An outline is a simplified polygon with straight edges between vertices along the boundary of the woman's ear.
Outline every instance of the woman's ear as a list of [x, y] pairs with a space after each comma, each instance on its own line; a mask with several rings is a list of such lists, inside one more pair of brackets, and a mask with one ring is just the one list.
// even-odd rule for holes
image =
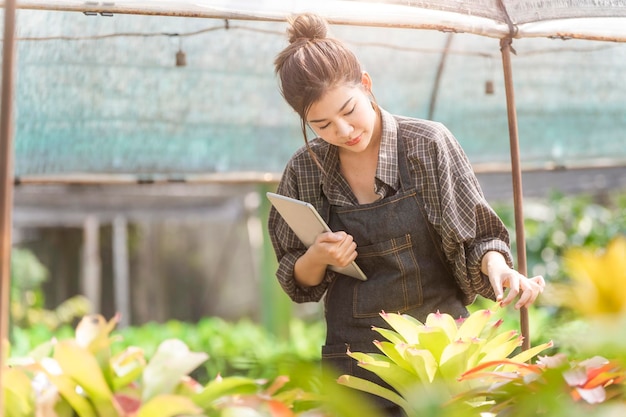
[[372, 93], [372, 80], [369, 74], [365, 71], [363, 71], [362, 74], [362, 78], [361, 82], [363, 86], [368, 93]]

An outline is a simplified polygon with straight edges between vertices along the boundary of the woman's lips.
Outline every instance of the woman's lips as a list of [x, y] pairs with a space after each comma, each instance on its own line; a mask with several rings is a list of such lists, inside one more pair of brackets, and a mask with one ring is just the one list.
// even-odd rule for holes
[[345, 143], [346, 146], [353, 146], [360, 142], [361, 138], [361, 135], [360, 135], [355, 138]]

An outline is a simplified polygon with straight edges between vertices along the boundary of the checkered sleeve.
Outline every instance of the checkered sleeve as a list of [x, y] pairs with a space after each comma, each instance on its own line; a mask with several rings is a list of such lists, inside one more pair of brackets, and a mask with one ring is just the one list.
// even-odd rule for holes
[[471, 304], [478, 294], [495, 300], [495, 295], [488, 278], [481, 271], [481, 260], [486, 252], [494, 250], [503, 254], [509, 265], [513, 264], [509, 244], [509, 235], [504, 225], [485, 199], [467, 156], [456, 139], [448, 129], [440, 123], [418, 119], [402, 118], [400, 123], [404, 138], [408, 138], [408, 155], [417, 189], [422, 196], [429, 221], [440, 235], [442, 248], [451, 267], [458, 285], [464, 294], [464, 303]]
[[[269, 214], [268, 223], [269, 236], [278, 260], [278, 268], [276, 274], [279, 283], [284, 291], [295, 302], [300, 303], [320, 301], [333, 275], [330, 270], [322, 284], [312, 287], [305, 287], [298, 284], [294, 276], [294, 267], [297, 260], [306, 252], [306, 248], [276, 210], [272, 207]], [[276, 193], [295, 198], [301, 198], [299, 179], [311, 177], [304, 173], [299, 177], [300, 168], [291, 161], [286, 167]]]
[[457, 281], [465, 295], [467, 304], [471, 303], [478, 294], [491, 299], [496, 299], [488, 278], [481, 271], [481, 260], [486, 252], [494, 250], [502, 253], [510, 266], [513, 264], [509, 246], [509, 235], [503, 223], [485, 199], [477, 179], [466, 155], [457, 141], [443, 125], [440, 125], [438, 140], [433, 142], [434, 160], [437, 166], [437, 176], [441, 217], [441, 230], [444, 252], [452, 264]]

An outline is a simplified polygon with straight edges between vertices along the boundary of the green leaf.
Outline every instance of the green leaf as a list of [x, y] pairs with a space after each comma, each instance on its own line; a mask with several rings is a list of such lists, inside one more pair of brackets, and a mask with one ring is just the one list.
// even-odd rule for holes
[[210, 408], [213, 402], [222, 397], [235, 394], [247, 394], [256, 392], [259, 386], [258, 386], [257, 382], [250, 378], [234, 376], [232, 377], [222, 378], [220, 377], [208, 383], [201, 392], [192, 397], [193, 401], [205, 410]]
[[537, 355], [541, 352], [552, 347], [554, 342], [550, 341], [549, 342], [536, 346], [521, 352], [521, 353], [511, 358], [512, 361], [521, 362], [526, 362]]
[[523, 338], [521, 336], [514, 339], [506, 341], [497, 345], [492, 344], [483, 348], [484, 355], [477, 363], [487, 362], [490, 361], [507, 358], [517, 347], [521, 346]]
[[68, 375], [53, 375], [48, 373], [47, 376], [57, 389], [62, 397], [67, 401], [78, 417], [98, 417], [96, 411], [88, 399], [76, 392], [76, 384]]
[[266, 417], [258, 411], [248, 406], [230, 406], [225, 408], [224, 408], [220, 414], [220, 417]]
[[291, 406], [298, 401], [302, 401], [319, 402], [324, 401], [324, 397], [319, 394], [315, 394], [304, 391], [300, 389], [291, 389], [282, 391], [272, 396], [273, 399], [282, 403], [288, 406]]
[[55, 349], [54, 358], [58, 363], [64, 373], [78, 384], [85, 392], [100, 415], [113, 416], [117, 416], [118, 413], [113, 404], [113, 396], [96, 359], [90, 352], [80, 347], [73, 340], [67, 340], [58, 343]]
[[39, 345], [34, 348], [28, 353], [27, 357], [35, 361], [38, 361], [45, 357], [49, 357], [52, 355], [54, 347], [57, 343], [55, 339], [52, 339]]
[[409, 319], [399, 314], [382, 312], [380, 314], [383, 319], [403, 338], [405, 343], [410, 344], [418, 344], [419, 342], [418, 336], [419, 328], [424, 326], [420, 323]]
[[407, 415], [411, 415], [411, 408], [408, 402], [395, 392], [368, 380], [348, 375], [343, 375], [338, 378], [337, 382], [342, 385], [365, 392], [384, 398], [398, 405], [403, 408]]
[[458, 392], [462, 387], [458, 380], [458, 379], [468, 368], [468, 360], [478, 348], [478, 345], [472, 341], [463, 341], [459, 339], [455, 342], [444, 349], [439, 368], [440, 373], [446, 383], [452, 392]]
[[515, 330], [509, 330], [493, 336], [487, 340], [486, 344], [483, 346], [483, 350], [488, 351], [496, 348], [500, 345], [504, 344], [513, 339], [517, 339], [519, 333]]
[[4, 411], [7, 417], [15, 417], [32, 415], [34, 410], [34, 405], [31, 400], [34, 396], [30, 380], [26, 374], [19, 369], [4, 367], [2, 374], [2, 382], [1, 386], [4, 393]]
[[450, 341], [449, 336], [443, 328], [439, 327], [425, 327], [419, 336], [420, 344], [421, 347], [429, 351], [435, 359], [437, 363], [440, 361], [441, 355], [446, 346], [449, 345]]
[[424, 323], [423, 323], [416, 318], [408, 314], [403, 314], [400, 316], [406, 320], [414, 325], [419, 328], [424, 327]]
[[154, 397], [140, 407], [136, 417], [172, 417], [184, 415], [198, 415], [202, 413], [202, 409], [197, 406], [191, 399], [182, 396], [167, 394], [162, 394]]
[[391, 359], [385, 356], [380, 354], [370, 353], [368, 354], [360, 352], [355, 352], [347, 351], [347, 355], [358, 361], [360, 363], [372, 363], [379, 362], [392, 363]]
[[392, 330], [378, 327], [375, 326], [371, 328], [380, 334], [392, 343], [397, 344], [401, 344], [406, 343], [404, 339], [396, 332]]
[[449, 344], [458, 338], [457, 336], [458, 327], [457, 323], [451, 315], [443, 313], [437, 312], [435, 313], [430, 313], [427, 317], [426, 326], [430, 328], [439, 328], [443, 330], [447, 337]]
[[59, 396], [59, 398], [54, 407], [54, 412], [56, 413], [56, 417], [76, 417], [77, 415], [72, 408], [65, 398]]
[[498, 336], [498, 332], [503, 323], [503, 319], [500, 319], [493, 323], [489, 326], [487, 335], [484, 337], [488, 340], [492, 340]]
[[480, 337], [483, 330], [493, 315], [493, 311], [486, 309], [480, 310], [473, 313], [465, 319], [458, 329], [455, 339], [460, 339], [466, 341]]
[[409, 372], [390, 361], [375, 361], [371, 362], [359, 362], [358, 366], [362, 367], [362, 368], [374, 373], [393, 388], [401, 395], [406, 398], [409, 398], [411, 394], [415, 392], [415, 386], [419, 384], [419, 381], [414, 374]]
[[113, 340], [110, 336], [111, 333], [116, 326], [119, 320], [119, 314], [114, 316], [108, 323], [103, 316], [98, 314], [91, 314], [83, 317], [76, 327], [75, 334], [75, 338], [76, 344], [92, 353], [97, 362], [103, 376], [109, 388], [113, 390], [113, 380], [114, 376], [110, 361], [111, 355], [111, 344]]
[[113, 378], [113, 389], [116, 393], [119, 390], [140, 379], [143, 373], [146, 363], [144, 356], [143, 350], [135, 347], [131, 346], [111, 359], [111, 366], [114, 373]]
[[459, 357], [459, 355], [466, 354], [468, 350], [471, 345], [471, 342], [460, 339], [457, 339], [456, 341], [446, 346], [442, 354], [440, 362], [440, 366], [445, 364]]
[[398, 349], [405, 350], [401, 348], [408, 346], [409, 345], [398, 345], [388, 342], [384, 342], [374, 341], [374, 345], [387, 357], [399, 366], [409, 371], [413, 368], [412, 367], [398, 350]]
[[417, 374], [420, 379], [423, 383], [433, 383], [438, 367], [438, 363], [430, 351], [422, 349], [410, 348], [405, 351], [405, 356], [411, 365], [413, 372]]

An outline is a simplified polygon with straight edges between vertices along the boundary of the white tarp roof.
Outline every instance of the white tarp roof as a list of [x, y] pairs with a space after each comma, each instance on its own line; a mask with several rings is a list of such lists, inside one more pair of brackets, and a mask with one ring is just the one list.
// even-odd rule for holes
[[371, 26], [387, 26], [428, 29], [469, 33], [503, 39], [513, 30], [516, 38], [533, 37], [558, 37], [625, 42], [626, 38], [626, 1], [622, 0], [433, 0], [426, 1], [416, 0], [359, 1], [355, 0], [198, 0], [127, 0], [105, 1], [63, 0], [24, 0], [18, 2], [18, 8], [85, 12], [111, 14], [137, 14], [199, 17], [250, 20], [284, 20], [286, 16], [297, 12], [312, 11], [324, 16], [332, 23]]
[[[55, 1], [45, 7], [18, 10], [15, 170], [20, 177], [88, 172], [113, 174], [134, 173], [178, 176], [210, 172], [279, 172], [295, 149], [303, 144], [298, 121], [279, 94], [272, 65], [274, 57], [286, 44], [284, 18], [293, 11], [309, 9], [324, 13], [336, 21], [358, 18], [351, 10], [382, 22], [384, 14], [372, 14], [374, 6], [384, 11], [405, 9], [416, 15], [454, 18], [461, 22], [492, 22], [493, 35], [506, 36], [509, 25], [493, 22], [504, 17], [494, 1], [454, 2], [462, 8], [457, 14], [444, 9], [451, 2], [432, 0], [435, 10], [412, 6], [355, 1], [278, 1], [178, 2], [153, 0], [115, 3]], [[510, 155], [502, 73], [499, 69], [499, 38], [464, 33], [452, 34], [441, 31], [367, 26], [365, 16], [359, 25], [332, 25], [330, 32], [349, 44], [375, 80], [376, 100], [390, 112], [437, 120], [450, 128], [475, 164], [508, 166]], [[515, 97], [524, 167], [625, 164], [626, 158], [626, 87], [623, 75], [626, 70], [626, 43], [539, 38], [515, 39]], [[530, 2], [522, 0], [508, 16], [518, 22], [564, 14], [571, 17], [553, 23], [568, 23], [582, 12], [549, 8], [545, 5], [572, 5], [572, 1], [534, 1], [542, 6], [534, 15], [518, 5]], [[86, 16], [81, 12], [99, 10], [121, 10], [128, 13], [114, 13], [114, 17]], [[174, 58], [178, 50], [186, 52], [187, 66], [176, 67]], [[223, 18], [192, 18], [203, 11]], [[593, 16], [607, 15], [607, 8], [593, 8]], [[223, 19], [235, 15], [252, 17], [247, 20]], [[490, 95], [485, 92], [488, 81], [495, 87]], [[20, 1], [20, 7], [33, 6], [35, 2]], [[396, 18], [417, 22], [407, 14]], [[446, 55], [446, 68], [437, 69]], [[434, 24], [424, 17], [421, 24]], [[593, 22], [611, 19], [594, 17]]]

